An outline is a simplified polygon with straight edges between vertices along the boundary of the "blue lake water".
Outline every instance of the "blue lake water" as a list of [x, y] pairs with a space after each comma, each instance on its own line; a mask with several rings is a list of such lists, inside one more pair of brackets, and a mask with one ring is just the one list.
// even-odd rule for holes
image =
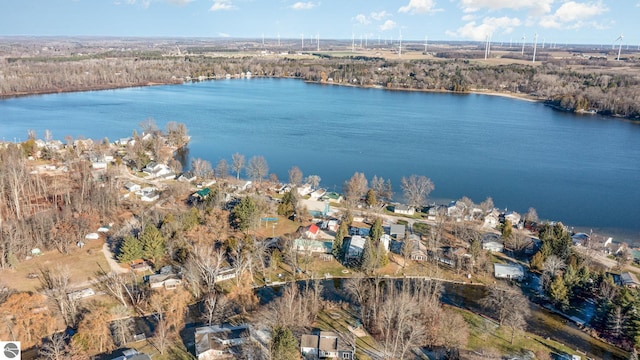
[[145, 118], [153, 117], [161, 128], [168, 121], [185, 122], [191, 135], [190, 156], [208, 159], [214, 165], [222, 158], [229, 160], [235, 151], [250, 157], [261, 154], [268, 161], [270, 170], [286, 181], [289, 167], [296, 165], [307, 175], [318, 174], [326, 188], [341, 190], [342, 183], [356, 171], [364, 172], [369, 179], [375, 175], [390, 178], [397, 194], [401, 194], [399, 178], [413, 174], [429, 176], [435, 184], [432, 199], [456, 199], [466, 195], [478, 203], [490, 195], [498, 207], [524, 212], [531, 206], [536, 208], [541, 218], [559, 220], [572, 226], [603, 231], [615, 231], [620, 240], [640, 240], [640, 125], [600, 116], [578, 115], [555, 111], [541, 104], [492, 96], [405, 92], [318, 85], [287, 79], [252, 79], [204, 82], [190, 84], [36, 96], [0, 100], [0, 138], [9, 141], [26, 139], [27, 129], [35, 129], [40, 138], [48, 128], [56, 139], [64, 139], [65, 135], [115, 139], [128, 136]]

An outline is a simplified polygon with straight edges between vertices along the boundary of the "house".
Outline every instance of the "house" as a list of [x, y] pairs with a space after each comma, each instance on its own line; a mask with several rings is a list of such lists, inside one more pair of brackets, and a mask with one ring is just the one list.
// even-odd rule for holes
[[143, 192], [143, 193], [140, 199], [141, 201], [148, 202], [153, 202], [158, 200], [159, 198], [159, 193], [156, 192], [155, 189], [151, 191]]
[[340, 193], [332, 192], [328, 192], [323, 196], [322, 196], [321, 200], [326, 200], [330, 202], [341, 203], [341, 202], [343, 199], [342, 195], [338, 194]]
[[112, 359], [113, 360], [151, 360], [151, 358], [148, 354], [144, 353], [139, 353], [137, 350], [133, 349], [130, 349], [122, 351], [122, 355]]
[[196, 356], [199, 360], [220, 359], [233, 359], [238, 352], [238, 347], [250, 341], [252, 337], [250, 329], [248, 325], [241, 325], [235, 326], [227, 324], [219, 324], [221, 325], [208, 326], [196, 328], [195, 333], [195, 348]]
[[369, 236], [371, 228], [367, 225], [363, 223], [356, 223], [355, 219], [354, 222], [352, 226], [350, 226], [349, 231], [349, 235], [353, 236], [354, 235], [358, 235], [364, 237], [365, 237]]
[[339, 223], [338, 220], [334, 219], [332, 219], [327, 222], [327, 229], [333, 232], [337, 232], [339, 227]]
[[136, 272], [142, 272], [147, 271], [151, 269], [151, 266], [145, 261], [140, 259], [138, 260], [134, 260], [130, 265], [131, 270], [135, 271]]
[[627, 287], [634, 288], [640, 287], [640, 283], [637, 278], [635, 274], [630, 272], [624, 272], [620, 274], [620, 285]]
[[413, 216], [415, 212], [415, 209], [406, 205], [402, 204], [399, 204], [394, 206], [394, 210], [392, 211], [396, 214], [399, 214], [404, 215]]
[[491, 229], [496, 228], [500, 220], [500, 217], [498, 211], [494, 209], [485, 216], [483, 226]]
[[146, 277], [146, 280], [150, 287], [150, 288], [154, 289], [163, 288], [167, 290], [172, 290], [182, 285], [182, 275], [172, 273], [164, 274], [156, 274]]
[[318, 240], [306, 239], [299, 238], [294, 240], [294, 244], [295, 248], [298, 252], [304, 252], [317, 253], [330, 254], [332, 251], [333, 241], [322, 241]]
[[132, 182], [127, 182], [124, 186], [127, 191], [132, 192], [136, 192], [141, 190], [141, 186]]
[[401, 240], [405, 238], [406, 228], [406, 226], [402, 224], [391, 224], [391, 225], [389, 229], [389, 235], [396, 238], [396, 239]]
[[482, 241], [482, 249], [487, 251], [499, 253], [504, 251], [504, 245], [501, 239], [500, 235], [492, 233], [488, 233], [483, 236]]
[[310, 193], [310, 198], [315, 200], [319, 199], [326, 194], [326, 190], [324, 189], [318, 189]]
[[509, 220], [513, 226], [517, 226], [520, 222], [521, 218], [521, 215], [514, 211], [511, 211], [503, 215], [505, 220]]
[[215, 283], [235, 278], [236, 276], [236, 272], [235, 268], [231, 267], [224, 267], [226, 268], [221, 268], [215, 278]]
[[307, 229], [304, 234], [307, 238], [314, 239], [316, 238], [319, 233], [320, 229], [316, 224], [311, 224]]
[[572, 242], [574, 246], [582, 246], [587, 244], [590, 238], [589, 234], [583, 233], [576, 233], [571, 236]]
[[89, 297], [93, 296], [97, 293], [91, 288], [85, 288], [85, 289], [74, 291], [67, 294], [69, 300], [78, 300]]
[[359, 259], [362, 255], [366, 239], [363, 236], [355, 235], [349, 238], [348, 238], [345, 244], [347, 249], [345, 256], [348, 259]]
[[300, 345], [300, 352], [306, 359], [311, 358], [317, 358], [318, 354], [319, 336], [317, 335], [303, 334], [301, 338]]
[[291, 191], [291, 186], [287, 184], [283, 185], [279, 188], [276, 191], [277, 194], [283, 194], [287, 193]]
[[316, 357], [320, 359], [332, 358], [335, 359], [346, 359], [350, 360], [354, 359], [355, 349], [354, 345], [348, 343], [341, 337], [337, 333], [328, 331], [320, 331], [319, 335], [303, 335], [301, 339], [301, 344], [300, 348], [301, 352], [305, 358], [312, 358]]
[[296, 188], [298, 195], [303, 196], [310, 194], [313, 191], [310, 184], [304, 184]]
[[494, 266], [494, 276], [497, 278], [516, 280], [521, 281], [524, 277], [524, 268], [520, 265], [508, 265], [495, 263]]
[[199, 190], [190, 195], [190, 201], [193, 203], [205, 201], [211, 194], [211, 190], [207, 187]]
[[167, 165], [154, 162], [150, 162], [141, 170], [152, 178], [174, 178], [175, 174], [173, 172]]
[[467, 207], [464, 203], [457, 201], [452, 201], [448, 204], [446, 213], [448, 217], [461, 218], [465, 211]]
[[107, 168], [107, 162], [101, 161], [96, 161], [92, 162], [92, 169], [95, 170], [106, 170]]
[[414, 261], [426, 261], [428, 257], [426, 246], [419, 241], [419, 239], [414, 238], [410, 238], [403, 242], [403, 246], [408, 246], [410, 251], [409, 258]]
[[192, 182], [196, 180], [197, 178], [193, 171], [189, 171], [182, 173], [177, 179], [177, 181], [184, 182]]

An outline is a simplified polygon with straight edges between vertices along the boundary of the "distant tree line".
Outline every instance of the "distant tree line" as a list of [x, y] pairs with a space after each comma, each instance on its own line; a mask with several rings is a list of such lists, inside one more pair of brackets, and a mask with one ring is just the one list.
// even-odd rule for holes
[[[262, 57], [213, 57], [198, 55], [162, 56], [151, 51], [143, 52], [130, 51], [122, 53], [105, 52], [99, 56], [35, 57], [13, 57], [0, 60], [0, 97], [39, 93], [148, 85], [155, 83], [179, 83], [188, 78], [221, 78], [228, 74], [233, 75], [251, 71], [254, 76], [299, 78], [307, 81], [382, 87], [396, 89], [465, 92], [480, 90], [526, 94], [545, 101], [556, 108], [569, 111], [593, 110], [603, 114], [640, 120], [640, 79], [632, 72], [623, 72], [600, 59], [550, 59], [537, 66], [517, 64], [501, 65], [489, 65], [461, 59], [407, 60], [398, 59], [388, 60], [373, 57], [337, 58], [325, 56], [312, 59], [302, 59]], [[626, 66], [637, 67], [636, 63], [630, 62]]]

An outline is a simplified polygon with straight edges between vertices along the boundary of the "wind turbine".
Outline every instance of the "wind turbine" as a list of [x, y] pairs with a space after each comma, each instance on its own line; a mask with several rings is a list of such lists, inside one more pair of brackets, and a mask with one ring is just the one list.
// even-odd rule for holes
[[524, 54], [524, 49], [525, 45], [526, 35], [523, 35], [522, 40], [522, 47], [521, 56], [525, 55]]
[[428, 49], [428, 36], [425, 36], [425, 54], [427, 53]]
[[355, 52], [355, 35], [352, 31], [352, 52]]
[[621, 49], [623, 37], [623, 34], [622, 34], [614, 41], [614, 45], [616, 41], [619, 41], [619, 46], [617, 60], [618, 62], [620, 59]]
[[489, 39], [489, 35], [486, 35], [485, 45], [485, 49], [484, 60], [487, 60], [488, 54]]
[[320, 51], [319, 40], [319, 33], [317, 33], [317, 51]]
[[301, 37], [301, 46], [302, 46], [301, 50], [304, 51], [304, 35], [302, 32]]
[[536, 52], [537, 48], [537, 41], [538, 35], [536, 32], [534, 39], [534, 47], [532, 63], [535, 63]]
[[402, 53], [402, 34], [400, 29], [399, 36], [399, 57], [401, 57]]
[[279, 31], [277, 37], [278, 35], [278, 46], [279, 48], [281, 44], [280, 43], [280, 34]]
[[545, 47], [545, 44], [546, 38], [543, 37], [542, 44], [542, 49], [546, 48]]

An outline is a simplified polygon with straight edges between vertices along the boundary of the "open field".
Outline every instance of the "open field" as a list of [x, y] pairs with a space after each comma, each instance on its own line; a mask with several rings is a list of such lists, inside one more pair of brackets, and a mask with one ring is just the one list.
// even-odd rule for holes
[[95, 275], [95, 272], [101, 267], [109, 272], [109, 266], [101, 250], [104, 240], [85, 240], [85, 246], [81, 249], [77, 248], [73, 249], [71, 253], [66, 255], [54, 250], [46, 252], [39, 256], [35, 256], [28, 260], [24, 260], [18, 263], [15, 269], [0, 270], [0, 276], [3, 282], [10, 287], [19, 291], [36, 291], [41, 285], [39, 278], [29, 278], [29, 274], [38, 274], [41, 269], [49, 269], [54, 270], [58, 268], [68, 269], [71, 277], [71, 282], [76, 286], [80, 287], [84, 284], [88, 284]]

